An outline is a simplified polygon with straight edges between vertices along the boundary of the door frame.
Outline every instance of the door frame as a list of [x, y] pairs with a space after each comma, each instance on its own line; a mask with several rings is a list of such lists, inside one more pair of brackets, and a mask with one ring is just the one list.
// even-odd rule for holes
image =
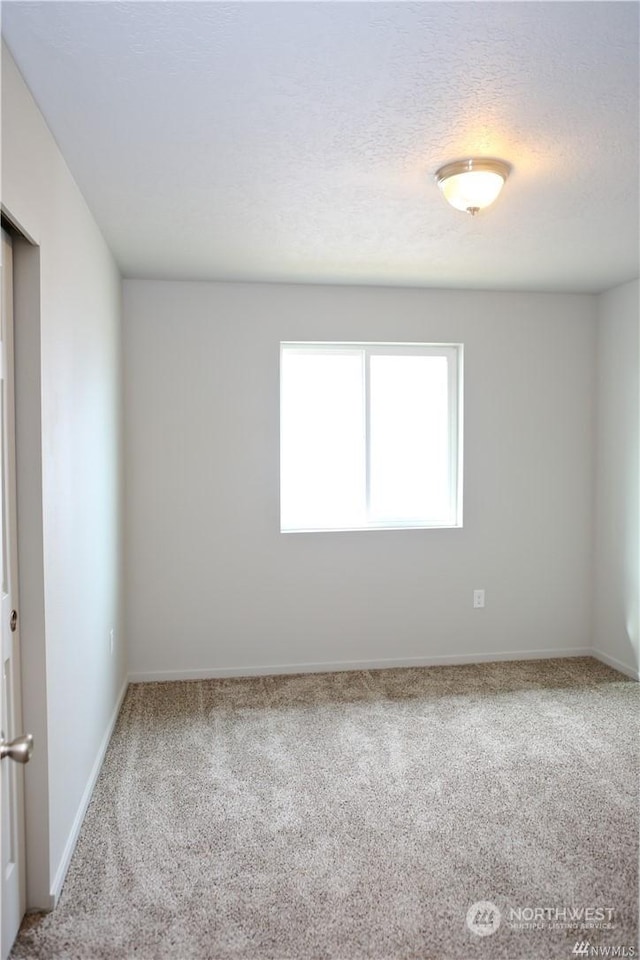
[[[0, 524], [2, 528], [2, 605], [0, 630], [2, 645], [2, 691], [4, 698], [1, 711], [2, 737], [8, 742], [23, 736], [21, 653], [20, 632], [15, 451], [16, 447], [15, 424], [13, 272], [13, 236], [2, 228], [2, 330], [0, 355], [2, 387], [2, 451], [2, 498]], [[2, 835], [9, 849], [2, 849], [2, 876], [0, 895], [0, 926], [2, 933], [0, 952], [3, 960], [9, 954], [26, 910], [26, 868], [24, 800], [24, 767], [9, 757], [3, 759], [0, 772], [2, 783]], [[11, 621], [18, 610], [17, 624]]]
[[12, 237], [13, 254], [14, 348], [18, 570], [18, 588], [20, 600], [22, 698], [23, 729], [34, 736], [35, 750], [29, 763], [25, 766], [24, 787], [26, 852], [26, 911], [52, 909], [49, 838], [48, 715], [47, 704], [44, 569], [42, 412], [40, 279], [41, 275], [40, 248], [3, 205], [0, 206], [2, 226]]

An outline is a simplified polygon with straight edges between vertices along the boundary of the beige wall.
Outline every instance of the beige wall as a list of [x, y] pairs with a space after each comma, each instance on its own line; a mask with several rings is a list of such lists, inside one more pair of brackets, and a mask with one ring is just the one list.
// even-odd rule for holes
[[[25, 726], [36, 735], [36, 754], [27, 769], [28, 906], [48, 907], [59, 891], [99, 758], [126, 676], [120, 606], [120, 528], [121, 484], [120, 329], [121, 287], [119, 271], [43, 119], [31, 97], [6, 47], [2, 48], [2, 201], [4, 209], [38, 247], [19, 245], [16, 296], [17, 332], [19, 521], [21, 532], [20, 580], [26, 585], [22, 638], [25, 669]], [[118, 634], [115, 653], [110, 653], [109, 632], [113, 626]], [[31, 281], [26, 298], [21, 276]], [[30, 564], [39, 560], [40, 571]]]
[[609, 662], [638, 676], [640, 657], [640, 442], [640, 309], [639, 282], [635, 281], [609, 291], [598, 298], [597, 381], [598, 408], [596, 496], [596, 562], [594, 628], [594, 647]]
[[[252, 284], [133, 281], [124, 281], [127, 619], [132, 676], [154, 678], [252, 670], [296, 670], [307, 666], [423, 662], [446, 658], [555, 655], [588, 650], [591, 640], [592, 525], [594, 429], [595, 298], [587, 296]], [[463, 341], [465, 348], [464, 526], [463, 530], [389, 531], [281, 535], [278, 516], [279, 343], [282, 339]], [[472, 609], [473, 588], [486, 589], [486, 609]]]

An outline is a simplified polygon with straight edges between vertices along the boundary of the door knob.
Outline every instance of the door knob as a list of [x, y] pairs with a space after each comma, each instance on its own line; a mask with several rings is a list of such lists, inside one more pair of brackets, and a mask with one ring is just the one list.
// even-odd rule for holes
[[0, 759], [8, 757], [16, 762], [24, 764], [29, 761], [33, 752], [34, 743], [33, 736], [29, 734], [19, 737], [10, 742], [5, 742], [3, 734], [0, 734]]

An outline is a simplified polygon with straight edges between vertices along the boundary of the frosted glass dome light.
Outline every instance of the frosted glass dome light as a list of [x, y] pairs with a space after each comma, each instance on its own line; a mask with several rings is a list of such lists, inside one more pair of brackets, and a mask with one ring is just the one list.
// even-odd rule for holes
[[435, 178], [447, 201], [454, 207], [473, 216], [494, 202], [502, 189], [511, 169], [509, 164], [501, 160], [486, 158], [470, 158], [449, 163], [439, 169], [435, 174]]

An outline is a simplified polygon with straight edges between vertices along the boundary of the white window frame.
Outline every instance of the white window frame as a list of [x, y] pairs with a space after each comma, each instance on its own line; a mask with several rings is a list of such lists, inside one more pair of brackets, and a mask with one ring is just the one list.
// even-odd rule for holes
[[363, 352], [364, 365], [363, 374], [364, 381], [366, 510], [370, 515], [371, 452], [370, 435], [370, 397], [369, 393], [371, 357], [375, 355], [390, 356], [394, 355], [435, 356], [446, 358], [448, 366], [450, 453], [449, 476], [449, 495], [451, 522], [441, 523], [419, 523], [413, 520], [404, 522], [396, 520], [386, 521], [375, 520], [358, 526], [291, 528], [280, 525], [281, 533], [338, 532], [351, 531], [431, 529], [448, 529], [461, 528], [463, 524], [463, 365], [464, 344], [460, 343], [417, 343], [306, 341], [281, 341], [280, 346], [280, 426], [282, 422], [282, 359], [285, 351], [293, 351], [338, 354], [356, 349]]

